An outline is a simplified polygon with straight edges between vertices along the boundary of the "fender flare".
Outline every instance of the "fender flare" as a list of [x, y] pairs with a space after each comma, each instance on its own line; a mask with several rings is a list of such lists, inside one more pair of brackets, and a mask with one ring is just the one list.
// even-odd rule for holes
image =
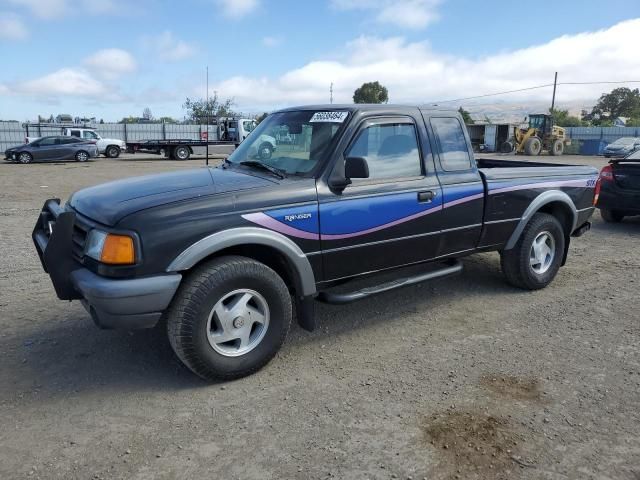
[[512, 233], [504, 249], [507, 250], [513, 249], [525, 227], [533, 215], [546, 205], [553, 202], [558, 202], [566, 205], [571, 213], [571, 224], [569, 234], [575, 230], [578, 217], [577, 209], [571, 198], [565, 192], [558, 190], [549, 190], [542, 193], [536, 197], [525, 211], [515, 229]]
[[257, 244], [267, 246], [275, 249], [285, 257], [295, 273], [297, 285], [302, 296], [316, 295], [316, 286], [315, 277], [310, 263], [303, 251], [292, 240], [281, 234], [267, 229], [254, 227], [239, 227], [218, 232], [208, 236], [191, 245], [176, 257], [167, 268], [166, 272], [178, 272], [190, 269], [201, 260], [217, 252], [230, 247], [251, 244]]

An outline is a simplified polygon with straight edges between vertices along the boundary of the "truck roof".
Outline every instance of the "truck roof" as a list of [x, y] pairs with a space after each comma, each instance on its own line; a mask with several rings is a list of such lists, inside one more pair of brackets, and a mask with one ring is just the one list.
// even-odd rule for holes
[[378, 111], [382, 113], [391, 111], [395, 112], [407, 110], [408, 111], [417, 108], [421, 110], [445, 112], [458, 114], [457, 110], [449, 107], [434, 105], [413, 105], [391, 104], [318, 104], [316, 105], [307, 105], [290, 107], [279, 110], [273, 113], [290, 111], [311, 110], [325, 110], [330, 111], [335, 110], [352, 111]]

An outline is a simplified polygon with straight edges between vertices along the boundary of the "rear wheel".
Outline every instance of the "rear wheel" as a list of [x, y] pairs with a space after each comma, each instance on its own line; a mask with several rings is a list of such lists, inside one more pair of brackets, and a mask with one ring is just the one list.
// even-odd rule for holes
[[600, 209], [601, 216], [605, 222], [612, 223], [618, 223], [622, 221], [624, 217], [624, 215], [618, 211], [605, 209]]
[[550, 149], [549, 152], [552, 156], [559, 156], [563, 155], [564, 151], [564, 143], [561, 139], [556, 139], [552, 144]]
[[189, 275], [179, 289], [167, 313], [168, 336], [175, 353], [188, 368], [204, 379], [231, 379], [248, 375], [258, 370], [271, 360], [283, 343], [290, 325], [292, 314], [291, 299], [287, 288], [280, 276], [267, 266], [249, 258], [237, 256], [226, 256], [204, 263]]
[[109, 146], [106, 150], [105, 153], [108, 158], [118, 158], [121, 152], [120, 148], [118, 146], [112, 145], [113, 146]]
[[78, 151], [75, 156], [76, 161], [81, 162], [86, 162], [89, 158], [89, 154], [85, 151]]
[[188, 147], [184, 146], [179, 146], [174, 149], [174, 155], [175, 159], [180, 160], [187, 160], [190, 156], [190, 151]]
[[540, 139], [536, 137], [532, 137], [527, 139], [525, 143], [524, 149], [526, 154], [532, 156], [536, 156], [540, 154], [542, 149], [542, 145]]
[[537, 213], [529, 221], [516, 244], [512, 249], [501, 252], [501, 268], [507, 280], [512, 285], [524, 289], [532, 290], [544, 288], [554, 279], [561, 265], [565, 244], [565, 239], [562, 226], [556, 217], [545, 213]]
[[27, 164], [32, 162], [33, 160], [33, 156], [27, 152], [21, 152], [18, 157], [18, 161], [23, 164]]

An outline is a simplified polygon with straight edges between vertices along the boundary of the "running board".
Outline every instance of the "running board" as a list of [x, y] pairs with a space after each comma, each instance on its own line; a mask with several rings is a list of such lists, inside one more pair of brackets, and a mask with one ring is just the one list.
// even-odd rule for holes
[[447, 266], [433, 271], [409, 277], [402, 278], [378, 285], [361, 289], [353, 292], [341, 293], [335, 293], [324, 291], [318, 293], [316, 300], [324, 303], [335, 304], [346, 304], [372, 296], [381, 293], [426, 281], [453, 275], [460, 273], [464, 267], [458, 259], [454, 259], [446, 262]]

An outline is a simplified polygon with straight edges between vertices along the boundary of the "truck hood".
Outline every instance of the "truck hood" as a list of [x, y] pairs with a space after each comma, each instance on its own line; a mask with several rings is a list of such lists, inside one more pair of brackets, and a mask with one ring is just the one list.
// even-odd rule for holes
[[197, 169], [134, 177], [102, 184], [81, 190], [73, 194], [67, 202], [77, 212], [95, 221], [111, 227], [126, 216], [145, 209], [208, 195], [213, 195], [261, 187], [273, 184], [271, 180], [226, 169], [201, 168]]

